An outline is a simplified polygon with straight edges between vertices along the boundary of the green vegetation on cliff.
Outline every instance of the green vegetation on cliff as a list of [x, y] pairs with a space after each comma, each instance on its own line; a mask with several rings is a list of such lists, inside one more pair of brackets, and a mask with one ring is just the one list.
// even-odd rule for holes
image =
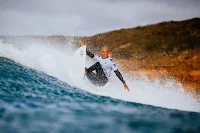
[[200, 18], [195, 18], [190, 20], [175, 22], [174, 21], [158, 23], [159, 24], [150, 25], [128, 29], [123, 29], [109, 32], [85, 38], [87, 42], [91, 48], [96, 51], [100, 49], [103, 45], [107, 45], [111, 48], [112, 52], [112, 56], [119, 58], [130, 58], [134, 59], [153, 58], [169, 54], [176, 54], [182, 51], [187, 49], [191, 49], [200, 48]]

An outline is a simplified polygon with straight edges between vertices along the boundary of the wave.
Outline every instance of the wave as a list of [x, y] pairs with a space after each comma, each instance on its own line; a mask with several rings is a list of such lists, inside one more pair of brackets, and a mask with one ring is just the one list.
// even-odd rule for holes
[[[72, 55], [77, 48], [74, 44], [69, 42], [68, 44], [59, 45], [55, 45], [50, 43], [40, 41], [36, 42], [32, 42], [32, 41], [17, 45], [9, 43], [3, 43], [3, 41], [0, 41], [0, 56], [8, 58], [13, 60], [23, 65], [31, 68], [45, 73], [67, 83], [71, 86], [73, 86], [97, 95], [107, 96], [121, 100], [139, 103], [161, 107], [180, 110], [200, 112], [200, 104], [198, 99], [194, 98], [192, 94], [184, 92], [182, 85], [178, 83], [172, 79], [168, 79], [162, 84], [159, 79], [149, 81], [145, 75], [140, 77], [135, 78], [131, 76], [126, 72], [122, 72], [122, 74], [131, 91], [127, 92], [124, 88], [120, 80], [112, 73], [109, 83], [102, 87], [97, 87], [93, 85], [86, 79], [81, 81], [77, 80], [77, 76], [74, 69], [74, 61]], [[87, 59], [86, 66], [90, 66], [94, 62], [90, 59]]]

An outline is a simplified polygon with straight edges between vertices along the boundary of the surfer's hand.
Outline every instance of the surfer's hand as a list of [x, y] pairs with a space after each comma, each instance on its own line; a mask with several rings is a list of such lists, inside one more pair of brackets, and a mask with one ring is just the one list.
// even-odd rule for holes
[[81, 39], [79, 42], [81, 46], [85, 46], [86, 45]]
[[124, 88], [129, 91], [130, 91], [128, 85], [127, 87], [126, 83], [124, 83]]

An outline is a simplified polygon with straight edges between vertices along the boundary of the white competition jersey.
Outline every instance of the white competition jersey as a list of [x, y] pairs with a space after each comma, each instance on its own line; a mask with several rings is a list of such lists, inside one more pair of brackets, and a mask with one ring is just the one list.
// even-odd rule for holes
[[95, 60], [100, 63], [107, 78], [109, 78], [113, 69], [114, 71], [118, 70], [118, 68], [115, 62], [113, 62], [112, 58], [108, 57], [109, 58], [104, 59], [100, 56], [96, 54], [95, 53], [94, 58]]

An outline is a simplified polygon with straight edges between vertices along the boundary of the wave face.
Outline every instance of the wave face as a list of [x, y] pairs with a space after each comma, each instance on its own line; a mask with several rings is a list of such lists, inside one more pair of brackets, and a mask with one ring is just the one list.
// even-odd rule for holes
[[[91, 84], [86, 79], [82, 81], [77, 81], [77, 76], [73, 67], [73, 59], [71, 55], [76, 48], [71, 44], [61, 46], [57, 46], [48, 44], [32, 43], [25, 45], [4, 44], [0, 41], [0, 131], [7, 132], [17, 132], [21, 133], [26, 132], [109, 132], [199, 132], [200, 128], [199, 119], [200, 121], [200, 105], [197, 99], [193, 98], [192, 94], [185, 94], [181, 86], [176, 84], [173, 80], [166, 80], [166, 83], [160, 83], [159, 80], [149, 81], [144, 77], [135, 79], [127, 74], [122, 72], [131, 90], [129, 93], [125, 91], [119, 79], [113, 74], [108, 84], [103, 87], [96, 87]], [[87, 65], [91, 65], [92, 63], [89, 59]]]

